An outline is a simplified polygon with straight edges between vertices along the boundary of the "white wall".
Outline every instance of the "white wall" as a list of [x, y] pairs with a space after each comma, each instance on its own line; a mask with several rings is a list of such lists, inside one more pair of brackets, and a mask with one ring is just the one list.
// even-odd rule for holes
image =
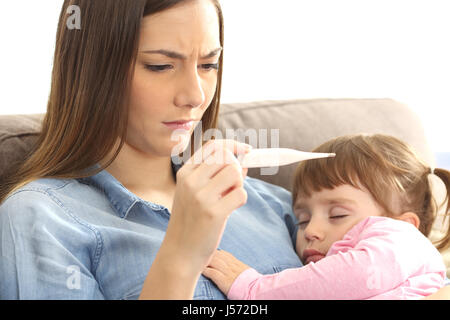
[[[270, 99], [311, 98], [359, 98], [392, 98], [408, 104], [423, 120], [430, 143], [434, 151], [450, 151], [449, 132], [447, 122], [450, 116], [450, 0], [222, 0], [226, 22], [225, 65], [222, 102], [231, 102]], [[0, 114], [33, 113], [45, 112], [49, 90], [52, 59], [57, 22], [63, 0], [29, 1], [24, 10], [24, 5], [11, 1], [0, 1], [0, 37], [1, 41], [0, 60], [0, 84], [2, 100], [0, 104]]]
[[226, 54], [223, 95], [223, 102], [248, 101], [262, 99], [309, 98], [323, 97], [328, 98], [393, 98], [409, 105], [423, 120], [430, 143], [435, 151], [450, 151], [450, 62], [450, 0], [238, 0], [222, 0], [226, 23]]
[[59, 15], [63, 0], [50, 0], [40, 1], [26, 0], [24, 1], [0, 1], [0, 39], [1, 43], [0, 56], [0, 114], [40, 113], [45, 112], [50, 88], [52, 65], [55, 44], [56, 32]]

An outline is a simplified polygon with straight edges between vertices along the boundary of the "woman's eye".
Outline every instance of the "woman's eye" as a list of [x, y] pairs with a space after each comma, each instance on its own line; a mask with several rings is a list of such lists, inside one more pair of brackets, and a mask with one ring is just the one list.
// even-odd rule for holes
[[170, 65], [145, 65], [146, 68], [151, 71], [156, 72], [160, 72], [174, 68]]
[[218, 70], [219, 68], [219, 64], [217, 63], [213, 64], [203, 64], [202, 63], [201, 68], [208, 70], [212, 70], [213, 69]]
[[[173, 66], [171, 65], [145, 65], [145, 68], [153, 72], [162, 72], [168, 70], [173, 69]], [[199, 67], [207, 71], [214, 70], [218, 70], [219, 68], [219, 64], [218, 63], [214, 64], [203, 64]]]

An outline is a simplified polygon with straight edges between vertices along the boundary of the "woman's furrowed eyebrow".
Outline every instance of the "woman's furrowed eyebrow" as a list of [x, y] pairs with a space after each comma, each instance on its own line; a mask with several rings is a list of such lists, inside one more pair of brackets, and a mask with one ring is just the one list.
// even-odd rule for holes
[[[150, 50], [142, 51], [142, 53], [151, 54], [158, 54], [166, 56], [170, 58], [182, 60], [184, 60], [188, 58], [184, 55], [180, 53], [173, 51], [162, 49], [158, 49], [160, 50]], [[214, 57], [218, 55], [222, 50], [222, 48], [221, 47], [211, 51], [211, 52], [200, 58], [202, 59], [206, 59]]]
[[222, 51], [223, 49], [224, 48], [220, 47], [218, 48], [217, 48], [213, 50], [209, 53], [206, 55], [200, 58], [205, 59], [212, 58], [219, 55]]

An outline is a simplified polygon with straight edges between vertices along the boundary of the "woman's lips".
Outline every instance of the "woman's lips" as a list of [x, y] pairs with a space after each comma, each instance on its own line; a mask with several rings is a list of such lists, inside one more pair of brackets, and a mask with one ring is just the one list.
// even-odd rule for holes
[[189, 131], [190, 130], [192, 129], [194, 122], [193, 120], [190, 120], [186, 121], [179, 121], [167, 122], [163, 122], [163, 124], [169, 128], [169, 129], [174, 130], [180, 129]]
[[303, 253], [303, 260], [305, 265], [311, 262], [315, 262], [314, 263], [324, 258], [325, 256], [325, 255], [318, 251], [314, 249], [305, 249]]

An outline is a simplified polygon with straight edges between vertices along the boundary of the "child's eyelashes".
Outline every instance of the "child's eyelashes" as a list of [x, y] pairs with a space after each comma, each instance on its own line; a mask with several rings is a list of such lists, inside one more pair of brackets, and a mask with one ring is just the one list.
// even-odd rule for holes
[[300, 227], [304, 227], [310, 222], [308, 221], [303, 221], [301, 222], [297, 222], [296, 225]]
[[[341, 214], [343, 215], [339, 215], [329, 216], [329, 219], [333, 222], [335, 222], [343, 219], [349, 216], [348, 214]], [[301, 228], [307, 228], [305, 227], [309, 224], [310, 220], [302, 220], [304, 221], [299, 221], [295, 224]]]
[[331, 216], [330, 219], [337, 219], [335, 220], [340, 219], [347, 217], [349, 215], [338, 215], [336, 216]]

